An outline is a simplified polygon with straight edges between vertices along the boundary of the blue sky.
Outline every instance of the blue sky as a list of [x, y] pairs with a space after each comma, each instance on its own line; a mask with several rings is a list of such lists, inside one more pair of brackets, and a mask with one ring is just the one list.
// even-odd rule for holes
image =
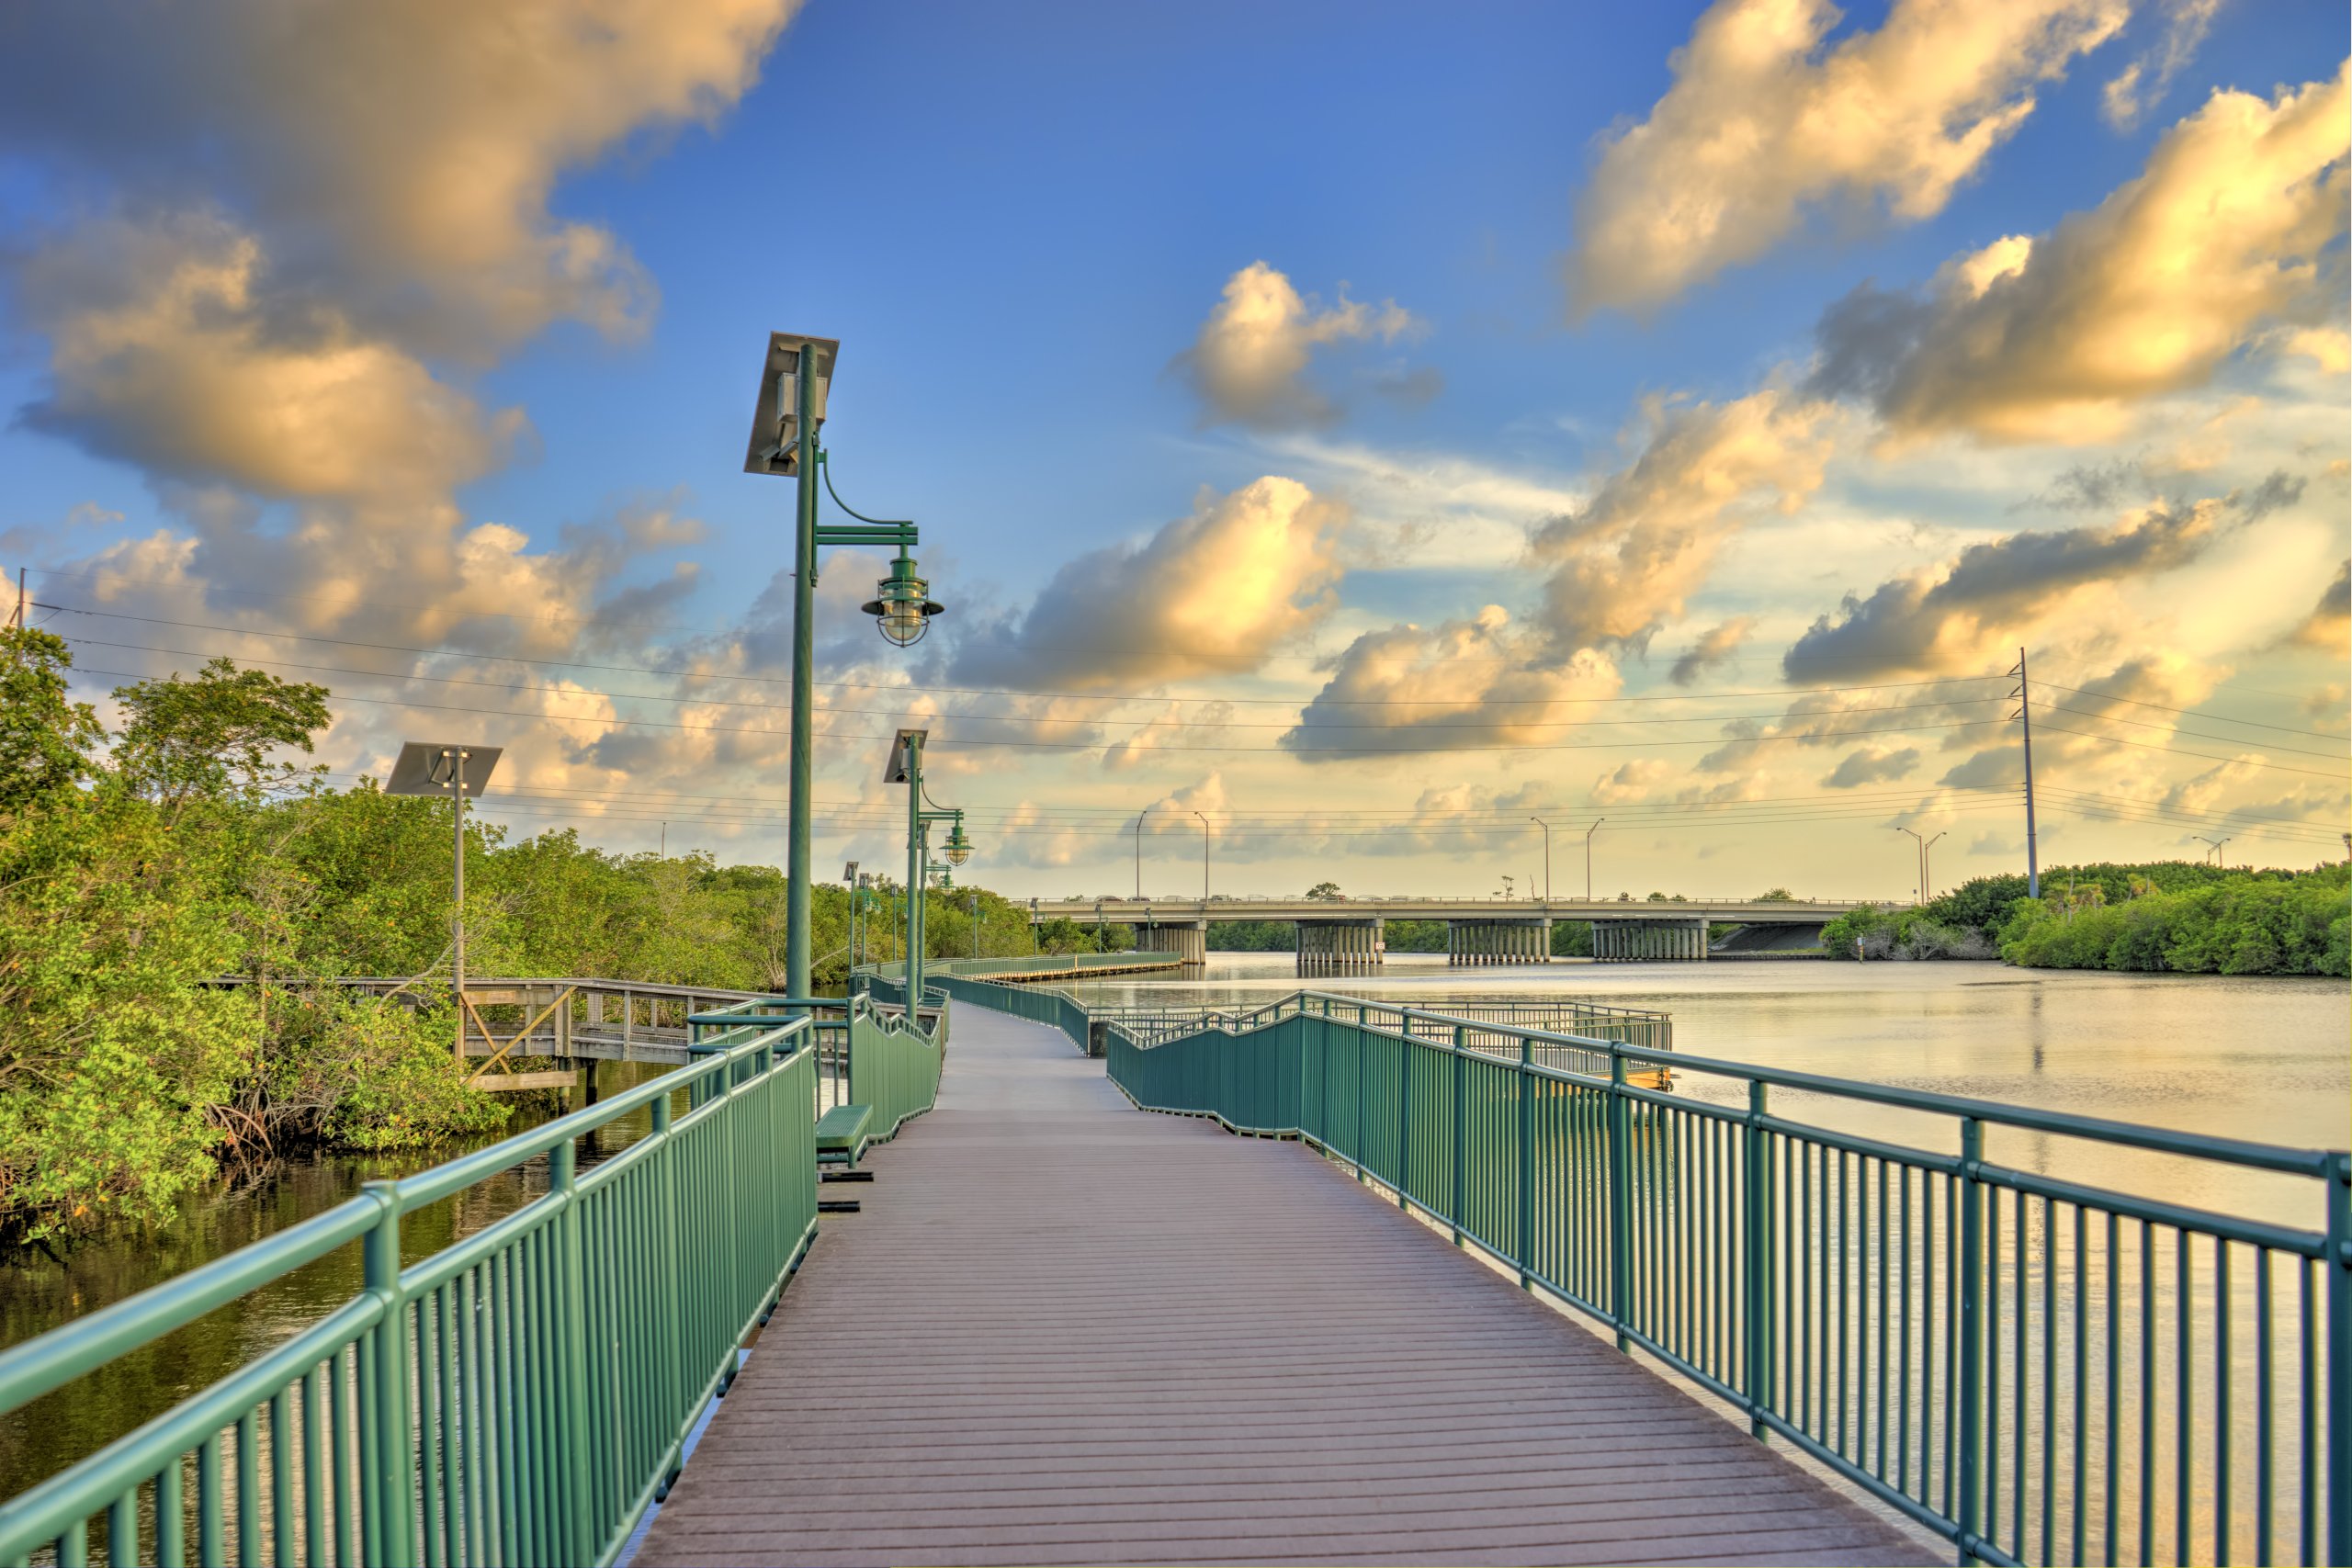
[[[1924, 7], [1747, 6], [1131, 7], [534, 4], [548, 40], [499, 81], [500, 40], [420, 2], [364, 23], [383, 82], [322, 83], [356, 39], [248, 33], [243, 10], [199, 42], [124, 1], [34, 11], [0, 76], [0, 220], [7, 230], [0, 565], [41, 568], [44, 601], [151, 617], [52, 627], [151, 649], [76, 649], [84, 665], [149, 673], [196, 652], [370, 669], [321, 753], [342, 774], [369, 769], [420, 723], [514, 729], [514, 831], [569, 824], [619, 850], [650, 841], [664, 800], [720, 858], [775, 859], [777, 830], [740, 801], [779, 795], [772, 653], [758, 597], [788, 555], [789, 485], [739, 471], [758, 355], [775, 327], [843, 341], [825, 438], [852, 505], [919, 519], [945, 624], [911, 660], [847, 621], [822, 626], [828, 678], [860, 682], [820, 754], [831, 849], [888, 859], [868, 736], [997, 691], [995, 739], [946, 761], [950, 786], [1002, 829], [985, 883], [1024, 893], [1123, 886], [1118, 818], [1209, 809], [1229, 831], [1234, 891], [1281, 891], [1354, 857], [1358, 886], [1446, 887], [1526, 861], [1529, 811], [1645, 821], [1620, 848], [1624, 878], [1700, 892], [1787, 882], [1831, 894], [1907, 891], [1890, 826], [1951, 823], [1963, 875], [2016, 860], [2011, 805], [1980, 793], [2014, 736], [1849, 720], [1851, 767], [1822, 739], [1752, 743], [1806, 722], [1789, 650], [1826, 616], [1860, 708], [1922, 681], [1998, 675], [1994, 649], [2030, 644], [2095, 707], [2051, 759], [2083, 809], [2055, 811], [2062, 854], [2186, 852], [2216, 822], [2252, 828], [2256, 860], [2308, 860], [2342, 812], [2343, 649], [2323, 592], [2345, 548], [2342, 146], [2271, 167], [2245, 116], [2280, 126], [2337, 81], [2348, 41], [2341, 6], [2052, 0], [1985, 7], [1923, 62], [1865, 64]], [[1563, 276], [1604, 225], [1788, 182], [1779, 230], [1671, 288], [1636, 277], [1579, 314]], [[1299, 299], [1293, 416], [1223, 407], [1194, 361], [1227, 283], [1257, 262]], [[1204, 666], [1151, 659], [1150, 592], [1236, 550], [1310, 583]], [[2177, 295], [2143, 299], [2171, 239], [2088, 220], [2161, 172], [2182, 189], [2253, 192], [2245, 245], [2196, 259]], [[1913, 303], [1914, 340], [1866, 344], [1875, 392], [1826, 386], [1823, 313], [1869, 287]], [[1068, 569], [1111, 606], [1098, 626], [1002, 674], [1033, 598]], [[1743, 22], [1814, 30], [1756, 73], [1707, 81], [1703, 39]], [[1366, 715], [1369, 758], [1303, 761], [1272, 743], [1303, 712]], [[1138, 723], [1227, 702], [1227, 724], [1146, 757], [1100, 749]], [[559, 721], [449, 714], [516, 700], [453, 686], [563, 682]], [[2034, 243], [1973, 301], [1938, 279], [2010, 235]], [[255, 455], [300, 420], [350, 422], [307, 467]], [[2033, 504], [2076, 472], [2132, 473], [2081, 509]], [[2007, 117], [1948, 181], [1917, 172], [1993, 116]], [[155, 409], [218, 400], [209, 431], [166, 438]], [[1746, 123], [1766, 144], [1724, 176], [1709, 137]], [[1668, 671], [1713, 629], [1728, 649], [1683, 686]], [[1965, 359], [1990, 332], [2016, 333], [2024, 369]], [[828, 616], [871, 575], [871, 561], [828, 568]], [[1942, 92], [1950, 113], [1925, 131], [1883, 123]], [[1631, 607], [1610, 626], [1570, 603], [1600, 587]], [[2177, 71], [2125, 117], [2111, 84]], [[2176, 321], [2205, 322], [2189, 348], [2144, 348]], [[1376, 727], [1459, 705], [1450, 728]], [[663, 747], [658, 725], [725, 730]], [[329, 365], [348, 405], [311, 395]]]

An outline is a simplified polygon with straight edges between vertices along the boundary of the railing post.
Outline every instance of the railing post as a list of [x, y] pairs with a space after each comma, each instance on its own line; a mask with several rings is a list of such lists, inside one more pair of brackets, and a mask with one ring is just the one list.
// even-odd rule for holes
[[584, 1230], [576, 1187], [576, 1146], [568, 1138], [548, 1150], [550, 1192], [563, 1202], [555, 1221], [560, 1247], [557, 1322], [560, 1323], [563, 1384], [559, 1417], [564, 1436], [565, 1506], [562, 1515], [568, 1527], [572, 1562], [590, 1562], [597, 1557], [593, 1508], [593, 1459], [591, 1451], [586, 1344]]
[[1462, 1247], [1466, 1164], [1466, 1134], [1465, 1099], [1466, 1064], [1464, 1059], [1465, 1030], [1458, 1024], [1452, 1031], [1453, 1125], [1451, 1219], [1453, 1245]]
[[1772, 1402], [1770, 1359], [1770, 1156], [1767, 1133], [1760, 1123], [1768, 1110], [1768, 1086], [1760, 1080], [1750, 1080], [1747, 1116], [1744, 1133], [1746, 1165], [1744, 1186], [1744, 1357], [1751, 1435], [1763, 1440], [1770, 1433], [1762, 1416]]
[[[1414, 1046], [1410, 1036], [1398, 1040], [1399, 1066], [1397, 1168], [1396, 1172], [1397, 1201], [1400, 1208], [1409, 1213], [1410, 1102], [1410, 1059]], [[1364, 1032], [1362, 1026], [1363, 1005], [1359, 1002], [1357, 1029], [1361, 1044]]]
[[1633, 1286], [1631, 1260], [1630, 1122], [1623, 1046], [1611, 1046], [1607, 1123], [1611, 1182], [1610, 1205], [1611, 1285], [1611, 1312], [1614, 1321], [1616, 1347], [1623, 1352], [1630, 1349], [1626, 1331], [1632, 1321]]
[[2324, 1560], [2331, 1562], [2352, 1562], [2352, 1156], [2338, 1154], [2332, 1159], [2328, 1183], [2326, 1224], [2328, 1266], [2326, 1342], [2327, 1379], [2326, 1398], [2328, 1432], [2327, 1545]]
[[1532, 1072], [1532, 1039], [1522, 1033], [1518, 1077], [1519, 1154], [1517, 1248], [1521, 1289], [1531, 1290], [1533, 1269], [1533, 1180], [1535, 1166], [1533, 1156], [1533, 1100], [1537, 1081]]
[[[693, 1380], [684, 1364], [684, 1330], [677, 1239], [684, 1226], [678, 1212], [676, 1156], [673, 1146], [671, 1095], [663, 1094], [651, 1100], [650, 1140], [660, 1145], [652, 1156], [658, 1174], [657, 1205], [662, 1316], [657, 1337], [657, 1357], [665, 1372], [662, 1410], [667, 1417], [672, 1411], [683, 1411]], [[660, 1496], [666, 1497], [671, 1476], [664, 1476], [660, 1483]]]
[[363, 1187], [381, 1206], [379, 1220], [363, 1241], [363, 1285], [383, 1303], [383, 1314], [371, 1333], [374, 1350], [371, 1384], [362, 1390], [363, 1409], [374, 1436], [376, 1518], [372, 1523], [369, 1561], [395, 1568], [413, 1568], [416, 1540], [413, 1525], [413, 1472], [410, 1446], [405, 1303], [401, 1290], [400, 1207], [395, 1183], [371, 1180]]
[[1977, 1177], [1983, 1156], [1983, 1122], [1973, 1116], [1961, 1119], [1958, 1171], [1960, 1207], [1958, 1345], [1958, 1422], [1957, 1452], [1947, 1461], [1953, 1466], [1955, 1510], [1960, 1562], [1964, 1565], [1978, 1561], [1974, 1550], [1979, 1516], [1978, 1472], [1982, 1404], [1983, 1190]]

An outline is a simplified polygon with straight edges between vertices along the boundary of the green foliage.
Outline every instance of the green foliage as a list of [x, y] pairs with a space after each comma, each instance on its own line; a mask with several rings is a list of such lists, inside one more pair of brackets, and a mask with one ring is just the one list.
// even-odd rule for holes
[[2352, 869], [2340, 865], [2290, 877], [2244, 873], [2227, 874], [2172, 891], [2153, 888], [2135, 898], [2091, 902], [2077, 897], [2071, 908], [2064, 895], [2018, 901], [2000, 931], [2000, 952], [2008, 961], [2026, 966], [2243, 975], [2284, 974], [2352, 976]]
[[0, 815], [10, 815], [35, 806], [92, 775], [92, 754], [104, 738], [92, 705], [68, 702], [65, 672], [72, 665], [71, 654], [62, 639], [43, 631], [12, 628], [0, 632]]
[[1977, 878], [1922, 907], [1864, 907], [1827, 923], [1823, 941], [1832, 957], [2001, 957], [2018, 965], [2230, 974], [2346, 974], [2347, 869], [2342, 863], [2308, 872], [2236, 870], [2189, 862], [2055, 867], [2041, 875], [2042, 897], [2028, 898], [2024, 876]]
[[268, 760], [279, 746], [311, 751], [313, 733], [331, 723], [324, 686], [287, 682], [256, 670], [241, 670], [227, 658], [214, 658], [189, 682], [174, 675], [115, 689], [114, 695], [130, 717], [113, 758], [117, 771], [128, 788], [174, 807], [192, 796], [220, 796], [239, 789], [250, 794], [284, 778], [289, 770]]

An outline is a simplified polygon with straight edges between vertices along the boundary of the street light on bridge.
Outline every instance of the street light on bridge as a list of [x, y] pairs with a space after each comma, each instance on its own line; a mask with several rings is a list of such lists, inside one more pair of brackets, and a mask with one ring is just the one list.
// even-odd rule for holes
[[1606, 818], [1601, 818], [1595, 821], [1585, 832], [1587, 873], [1587, 901], [1592, 901], [1591, 846], [1593, 835]]
[[[810, 995], [812, 869], [813, 619], [818, 549], [824, 546], [876, 545], [897, 547], [897, 557], [865, 611], [875, 615], [885, 638], [902, 648], [920, 639], [942, 606], [931, 600], [910, 550], [920, 540], [913, 522], [868, 519], [842, 504], [817, 440], [839, 351], [839, 340], [771, 332], [764, 356], [745, 465], [746, 473], [793, 478], [797, 482], [787, 875], [787, 993], [797, 998]], [[853, 525], [819, 525], [817, 483], [820, 472], [837, 507], [858, 522]]]
[[1544, 845], [1544, 900], [1548, 905], [1552, 897], [1551, 856], [1550, 825], [1542, 818], [1531, 817], [1530, 820], [1534, 821], [1543, 829]]

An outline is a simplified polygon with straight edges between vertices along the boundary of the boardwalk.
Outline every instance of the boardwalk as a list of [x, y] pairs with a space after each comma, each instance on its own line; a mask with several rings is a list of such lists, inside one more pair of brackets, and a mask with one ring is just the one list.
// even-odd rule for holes
[[941, 1107], [874, 1157], [865, 1212], [828, 1226], [638, 1553], [638, 1564], [1272, 1562], [1617, 1562], [1712, 1561], [1889, 1563], [1933, 1561], [1883, 1521], [1843, 1498], [1295, 1145], [1232, 1138], [1207, 1122], [1137, 1112], [1058, 1033], [977, 1009], [959, 1009]]

